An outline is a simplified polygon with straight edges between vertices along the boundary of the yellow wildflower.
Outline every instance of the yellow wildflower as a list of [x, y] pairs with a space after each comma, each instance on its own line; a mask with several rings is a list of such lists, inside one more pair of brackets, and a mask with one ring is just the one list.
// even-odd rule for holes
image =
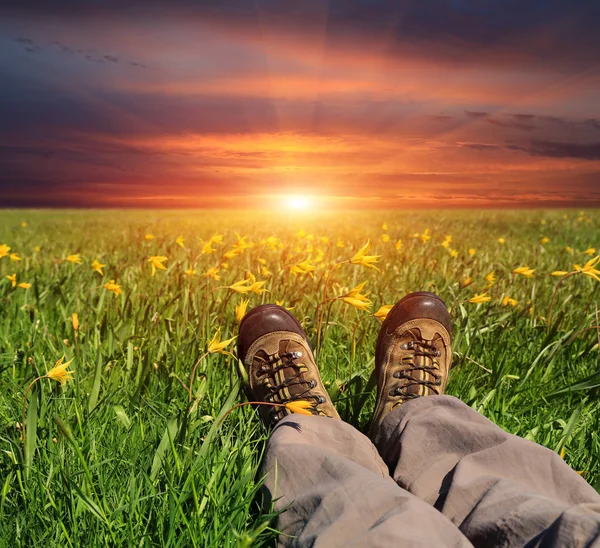
[[149, 233], [145, 234], [145, 240], [150, 240], [155, 239], [155, 236], [153, 234]]
[[476, 251], [474, 248], [470, 248], [468, 251], [469, 256], [475, 256], [473, 255], [477, 252]]
[[450, 252], [450, 256], [454, 258], [458, 257], [459, 252], [455, 249], [451, 249]]
[[375, 318], [376, 318], [382, 322], [383, 322], [389, 313], [393, 306], [394, 305], [383, 305], [373, 314]]
[[40, 246], [35, 246], [34, 248], [34, 252], [40, 252], [41, 248]]
[[63, 356], [57, 361], [52, 369], [46, 373], [45, 377], [54, 380], [58, 382], [62, 385], [65, 385], [67, 381], [72, 380], [74, 372], [74, 370], [66, 370], [72, 362], [73, 358], [67, 362], [63, 363], [65, 357]]
[[514, 269], [512, 272], [516, 274], [520, 274], [526, 277], [532, 277], [533, 274], [535, 270], [534, 269], [530, 269], [527, 265], [523, 267], [519, 267]]
[[390, 241], [390, 237], [389, 234], [385, 233], [384, 232], [381, 236], [381, 241], [384, 243], [386, 243]]
[[208, 344], [208, 353], [219, 353], [227, 355], [231, 355], [232, 354], [224, 349], [231, 344], [235, 340], [236, 336], [231, 338], [223, 341], [220, 340], [220, 327], [216, 332], [212, 339]]
[[31, 288], [31, 284], [27, 282], [22, 282], [18, 284], [19, 289], [20, 288], [27, 289]]
[[311, 263], [309, 259], [307, 259], [301, 262], [290, 266], [290, 272], [295, 275], [303, 274], [307, 274], [314, 278], [313, 272], [315, 271], [316, 267]]
[[82, 260], [79, 254], [73, 254], [68, 256], [67, 256], [65, 260], [68, 262], [75, 264], [81, 264], [82, 262]]
[[382, 225], [382, 229], [383, 231], [387, 231], [388, 230], [388, 226], [386, 222], [385, 221]]
[[600, 270], [597, 270], [595, 267], [600, 260], [600, 255], [590, 260], [582, 267], [579, 265], [574, 265], [575, 271], [580, 272], [600, 282], [600, 278], [598, 275], [600, 274]]
[[261, 276], [266, 278], [272, 276], [272, 272], [268, 270], [269, 269], [265, 266], [261, 266]]
[[195, 275], [196, 274], [196, 270], [191, 266], [189, 267], [184, 272], [184, 274], [191, 277]]
[[498, 243], [502, 244], [501, 245], [505, 244], [505, 238], [501, 237], [497, 239]]
[[282, 300], [275, 300], [275, 303], [279, 306], [285, 307], [286, 309], [288, 310], [292, 310], [296, 307], [286, 307], [285, 306], [284, 303], [285, 302], [284, 299], [280, 299]]
[[218, 267], [212, 267], [208, 269], [208, 270], [204, 275], [215, 280], [219, 280], [220, 278], [219, 273], [218, 275], [219, 270]]
[[573, 248], [569, 246], [566, 246], [565, 249], [566, 252], [570, 254], [573, 254], [574, 252]]
[[21, 259], [17, 253], [11, 253], [10, 256], [10, 260], [14, 262], [22, 261], [21, 260]]
[[209, 243], [214, 244], [221, 244], [223, 240], [223, 235], [217, 233], [210, 238]]
[[426, 243], [431, 237], [431, 235], [429, 233], [429, 229], [427, 228], [420, 236], [423, 243]]
[[204, 255], [211, 254], [215, 252], [216, 250], [212, 248], [212, 242], [210, 239], [209, 241], [205, 243], [202, 249], [201, 254]]
[[11, 248], [11, 247], [5, 244], [1, 244], [0, 247], [0, 258], [7, 256]]
[[184, 240], [183, 235], [180, 234], [176, 240], [175, 239], [176, 244], [183, 248], [185, 247], [184, 244]]
[[584, 251], [584, 253], [591, 256], [595, 254], [596, 253], [596, 249], [592, 247], [591, 247]]
[[380, 271], [373, 263], [376, 263], [381, 255], [367, 255], [370, 246], [370, 242], [368, 240], [367, 243], [360, 248], [354, 256], [350, 259], [350, 263], [355, 264], [366, 266], [374, 269]]
[[398, 252], [400, 252], [402, 248], [403, 245], [402, 240], [399, 239], [395, 244], [395, 247]]
[[72, 325], [74, 331], [78, 331], [80, 323], [79, 324], [79, 319], [78, 314], [74, 312], [71, 317]]
[[16, 273], [15, 273], [11, 275], [6, 275], [5, 277], [10, 280], [13, 288], [16, 287], [17, 284], [16, 279]]
[[554, 271], [550, 274], [553, 276], [559, 276], [561, 277], [566, 275], [570, 273], [566, 271]]
[[507, 296], [505, 296], [502, 301], [502, 306], [509, 306], [509, 305], [513, 307], [517, 306], [518, 302], [518, 301], [514, 299]]
[[154, 276], [157, 269], [166, 270], [166, 265], [165, 267], [164, 263], [168, 258], [165, 256], [151, 256], [147, 261], [151, 263], [152, 271], [152, 276]]
[[486, 275], [484, 279], [488, 282], [490, 286], [494, 284], [496, 281], [496, 276], [494, 271], [493, 271]]
[[549, 242], [551, 240], [547, 237], [545, 236], [541, 238], [541, 244], [543, 245]]
[[249, 279], [245, 278], [245, 279], [240, 280], [227, 287], [233, 291], [239, 293], [243, 294], [247, 294], [250, 290]]
[[461, 287], [466, 287], [472, 284], [472, 278], [469, 276], [465, 276], [461, 282], [460, 283]]
[[105, 283], [103, 287], [107, 290], [114, 293], [116, 295], [120, 295], [122, 292], [121, 286], [119, 284], [115, 283], [115, 280], [110, 280], [109, 282]]
[[491, 301], [491, 297], [486, 295], [488, 294], [487, 293], [484, 293], [480, 294], [476, 294], [470, 299], [469, 300], [470, 303], [477, 304], [483, 303]]
[[312, 402], [304, 400], [295, 400], [297, 401], [292, 401], [285, 404], [286, 409], [293, 413], [310, 416], [314, 414], [308, 410], [314, 406]]
[[338, 239], [336, 246], [339, 248], [344, 248], [345, 246], [344, 240]]
[[27, 223], [26, 221], [22, 221], [21, 223], [21, 227], [25, 228], [26, 226], [27, 228]]
[[447, 235], [444, 240], [441, 244], [441, 246], [445, 248], [449, 248], [450, 244], [452, 241], [452, 237], [451, 235]]
[[103, 272], [102, 270], [106, 265], [101, 263], [96, 259], [91, 263], [91, 268], [102, 276], [103, 276]]
[[363, 294], [362, 291], [366, 283], [365, 281], [351, 289], [348, 293], [341, 297], [342, 301], [361, 310], [368, 312], [370, 307], [372, 303], [367, 297], [369, 293]]
[[235, 305], [235, 314], [236, 322], [239, 323], [241, 322], [246, 313], [249, 300], [247, 299], [242, 299], [239, 305]]

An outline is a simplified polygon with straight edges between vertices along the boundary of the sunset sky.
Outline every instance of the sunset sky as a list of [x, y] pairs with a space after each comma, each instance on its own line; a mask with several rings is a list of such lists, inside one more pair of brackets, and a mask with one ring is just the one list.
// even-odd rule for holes
[[0, 9], [0, 206], [197, 207], [252, 207], [277, 204], [282, 197], [308, 195], [320, 204], [347, 207], [413, 207], [600, 206], [600, 2], [573, 0], [390, 0], [386, 1], [240, 0], [101, 1], [95, 0], [4, 0]]

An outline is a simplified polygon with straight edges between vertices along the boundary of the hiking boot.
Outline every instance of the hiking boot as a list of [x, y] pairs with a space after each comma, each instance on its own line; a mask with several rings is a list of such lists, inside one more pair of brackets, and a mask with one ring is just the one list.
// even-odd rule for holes
[[[244, 317], [239, 328], [238, 345], [238, 356], [247, 372], [247, 382], [245, 389], [249, 401], [285, 404], [300, 400], [313, 403], [307, 410], [314, 414], [340, 419], [322, 382], [306, 334], [294, 316], [283, 307], [272, 304], [265, 304], [252, 309]], [[258, 409], [266, 426], [271, 427], [291, 412], [283, 406], [273, 406], [259, 405]]]
[[415, 292], [405, 296], [391, 309], [381, 327], [376, 346], [375, 364], [378, 381], [377, 401], [368, 436], [373, 438], [385, 416], [393, 409], [407, 400], [423, 396], [440, 394], [444, 393], [451, 364], [451, 326], [449, 313], [441, 298], [431, 292]]

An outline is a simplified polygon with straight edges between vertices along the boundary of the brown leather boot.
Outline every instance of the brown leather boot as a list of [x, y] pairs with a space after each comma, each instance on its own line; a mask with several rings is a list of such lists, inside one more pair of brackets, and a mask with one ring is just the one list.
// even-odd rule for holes
[[417, 397], [444, 393], [451, 364], [451, 325], [449, 313], [441, 298], [431, 292], [415, 292], [405, 296], [391, 309], [382, 325], [376, 346], [375, 364], [378, 381], [377, 401], [369, 432], [370, 438], [374, 437], [383, 419], [392, 409], [406, 401]]
[[[250, 401], [286, 404], [298, 400], [309, 401], [314, 404], [308, 410], [314, 415], [321, 415], [340, 419], [322, 382], [306, 334], [294, 316], [283, 307], [272, 304], [265, 304], [252, 309], [244, 317], [240, 325], [238, 340], [238, 357], [242, 361], [248, 376], [245, 391]], [[265, 425], [269, 428], [291, 412], [284, 407], [259, 405], [258, 407]]]

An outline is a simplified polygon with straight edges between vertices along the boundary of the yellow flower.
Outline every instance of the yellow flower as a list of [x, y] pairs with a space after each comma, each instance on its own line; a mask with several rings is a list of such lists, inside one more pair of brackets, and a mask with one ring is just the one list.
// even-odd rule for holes
[[395, 244], [395, 247], [398, 252], [400, 252], [402, 248], [403, 245], [402, 240], [399, 239]]
[[382, 225], [382, 229], [383, 231], [387, 231], [388, 230], [388, 226], [386, 222], [385, 221]]
[[72, 321], [72, 326], [74, 331], [78, 331], [80, 323], [79, 324], [79, 319], [78, 314], [74, 312], [72, 315], [71, 319]]
[[445, 248], [449, 248], [450, 244], [452, 241], [452, 237], [451, 235], [447, 235], [441, 245], [441, 246]]
[[184, 244], [184, 239], [182, 235], [180, 234], [176, 240], [176, 244], [183, 248], [185, 247]]
[[5, 277], [10, 280], [13, 288], [16, 287], [17, 284], [16, 279], [16, 273], [15, 273], [11, 275], [6, 275]]
[[532, 277], [533, 274], [535, 270], [534, 269], [530, 269], [527, 265], [523, 267], [519, 267], [514, 269], [512, 272], [516, 274], [520, 274], [526, 277]]
[[151, 256], [147, 261], [151, 263], [152, 271], [152, 275], [153, 277], [157, 269], [166, 270], [166, 266], [163, 263], [167, 260], [167, 256]]
[[248, 299], [242, 299], [239, 305], [235, 305], [235, 314], [236, 322], [239, 323], [241, 322], [246, 313], [248, 304], [249, 303]]
[[373, 314], [375, 318], [376, 318], [382, 322], [383, 322], [389, 313], [393, 306], [394, 305], [383, 305]]
[[569, 246], [566, 246], [565, 249], [566, 252], [570, 254], [573, 254], [574, 252], [573, 248]]
[[517, 306], [518, 302], [518, 301], [514, 299], [507, 296], [505, 296], [502, 301], [502, 306], [509, 306], [509, 305], [513, 307]]
[[301, 262], [290, 266], [290, 272], [295, 275], [303, 274], [307, 274], [314, 278], [313, 272], [315, 271], [316, 267], [311, 263], [309, 259], [307, 259]]
[[216, 250], [212, 248], [212, 242], [210, 239], [209, 241], [205, 243], [202, 249], [201, 254], [204, 255], [211, 254], [215, 252]]
[[236, 336], [231, 338], [223, 341], [220, 340], [220, 327], [216, 332], [212, 340], [208, 344], [208, 353], [219, 353], [227, 355], [231, 355], [232, 354], [224, 349], [231, 344], [235, 340]]
[[474, 248], [470, 248], [468, 251], [469, 256], [475, 256], [473, 255], [477, 252], [476, 251]]
[[340, 248], [344, 248], [345, 246], [345, 244], [343, 240], [339, 239], [338, 240], [336, 244], [336, 247]]
[[21, 259], [17, 253], [11, 253], [10, 256], [10, 260], [14, 262], [21, 261]]
[[186, 270], [185, 269], [184, 274], [191, 277], [195, 275], [196, 274], [196, 270], [191, 266]]
[[496, 279], [495, 272], [493, 271], [491, 272], [485, 276], [485, 280], [489, 283], [490, 286], [494, 284], [496, 281]]
[[426, 243], [431, 237], [429, 233], [429, 229], [427, 228], [420, 236], [423, 243]]
[[5, 244], [1, 244], [0, 247], [0, 258], [7, 256], [11, 248], [11, 247]]
[[27, 222], [23, 221], [21, 223], [21, 227], [25, 228], [26, 226], [27, 228]]
[[458, 257], [459, 252], [455, 249], [451, 249], [450, 252], [450, 256], [454, 258]]
[[351, 289], [348, 293], [341, 297], [342, 301], [361, 310], [368, 312], [372, 303], [367, 297], [369, 293], [363, 294], [362, 291], [366, 283], [365, 281]]
[[63, 363], [65, 357], [63, 356], [57, 361], [52, 369], [46, 373], [45, 377], [54, 380], [58, 382], [62, 385], [65, 385], [67, 381], [72, 380], [74, 372], [73, 370], [66, 370], [72, 362], [73, 358], [67, 362]]
[[119, 284], [115, 283], [115, 280], [110, 280], [109, 282], [105, 283], [103, 287], [107, 290], [114, 293], [116, 295], [120, 295], [122, 292], [121, 286]]
[[73, 254], [66, 257], [65, 261], [75, 264], [81, 264], [82, 262], [82, 260], [79, 254]]
[[102, 276], [103, 276], [103, 270], [102, 270], [106, 265], [101, 263], [96, 259], [91, 263], [91, 268]]
[[595, 254], [596, 253], [596, 249], [592, 247], [591, 247], [584, 251], [584, 253], [591, 256]]
[[292, 401], [285, 404], [286, 409], [293, 413], [310, 416], [314, 415], [310, 410], [314, 405], [313, 403], [308, 401], [302, 400], [295, 400], [297, 401]]
[[465, 276], [461, 282], [460, 283], [461, 287], [466, 287], [472, 284], [472, 278], [469, 276]]
[[358, 251], [350, 260], [350, 263], [355, 264], [366, 266], [374, 269], [380, 271], [373, 263], [376, 263], [381, 255], [367, 255], [370, 246], [370, 242], [368, 240], [367, 243], [362, 247]]
[[487, 293], [484, 293], [480, 294], [476, 294], [470, 299], [469, 300], [470, 303], [477, 304], [483, 303], [491, 301], [491, 297], [486, 295], [488, 294]]
[[551, 240], [547, 237], [545, 236], [541, 238], [541, 244], [543, 245], [549, 242]]
[[227, 287], [233, 291], [237, 293], [246, 294], [250, 292], [249, 280], [247, 279], [243, 279], [238, 281]]
[[41, 248], [40, 246], [35, 246], [34, 248], [34, 252], [40, 252]]
[[288, 310], [292, 310], [296, 307], [286, 307], [285, 306], [284, 303], [285, 302], [284, 299], [280, 299], [282, 300], [275, 300], [275, 303], [279, 306], [285, 307], [286, 309]]
[[153, 234], [149, 233], [148, 232], [145, 236], [145, 240], [151, 240], [155, 238], [155, 236]]
[[272, 272], [268, 270], [266, 266], [262, 266], [261, 269], [261, 276], [266, 277], [264, 278], [272, 276]]
[[204, 275], [215, 280], [219, 280], [220, 278], [219, 273], [218, 275], [219, 270], [218, 267], [212, 267], [208, 269], [208, 270]]
[[210, 238], [209, 242], [212, 244], [221, 244], [223, 240], [223, 235], [217, 233]]
[[582, 267], [579, 265], [574, 265], [575, 271], [580, 272], [600, 282], [600, 278], [598, 275], [600, 274], [600, 270], [597, 270], [595, 267], [600, 260], [600, 255], [590, 260]]
[[385, 233], [381, 235], [381, 240], [384, 244], [385, 243], [390, 241], [390, 237], [389, 234]]
[[27, 282], [22, 282], [18, 284], [19, 289], [20, 288], [27, 289], [31, 288], [31, 284]]
[[498, 243], [503, 244], [501, 245], [505, 244], [505, 238], [501, 237], [497, 239]]
[[554, 271], [550, 274], [553, 276], [559, 276], [561, 277], [566, 275], [570, 273], [566, 271]]

